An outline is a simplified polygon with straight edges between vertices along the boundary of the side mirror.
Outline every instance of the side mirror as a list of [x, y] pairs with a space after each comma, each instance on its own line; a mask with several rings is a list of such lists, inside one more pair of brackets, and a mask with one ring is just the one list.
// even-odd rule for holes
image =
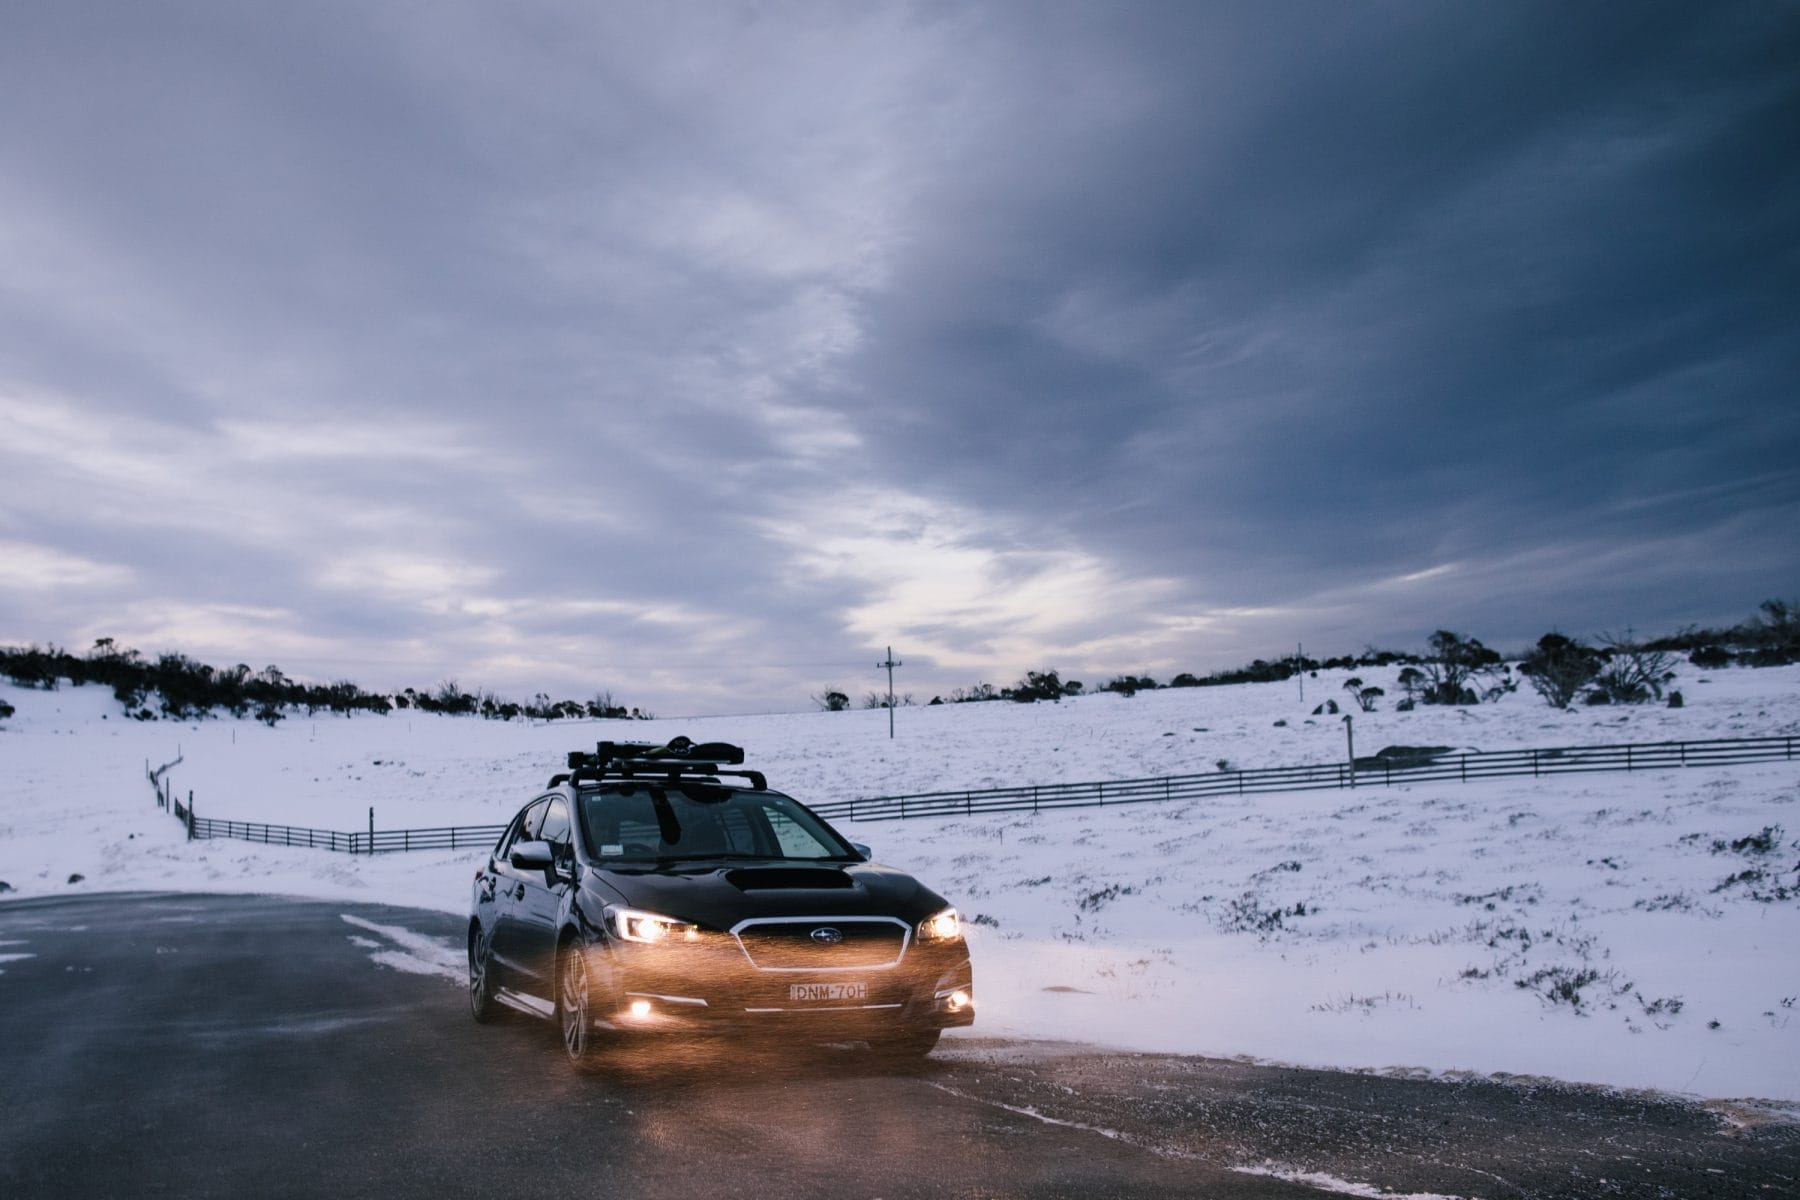
[[862, 857], [864, 861], [872, 861], [873, 855], [872, 849], [868, 845], [856, 842], [850, 842], [852, 848], [858, 852]]
[[514, 844], [509, 855], [509, 862], [516, 868], [527, 870], [549, 870], [554, 862], [554, 854], [551, 844], [545, 841], [523, 841]]

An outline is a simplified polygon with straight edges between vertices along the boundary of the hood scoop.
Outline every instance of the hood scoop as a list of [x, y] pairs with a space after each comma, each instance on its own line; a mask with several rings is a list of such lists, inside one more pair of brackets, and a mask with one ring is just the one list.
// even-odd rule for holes
[[838, 890], [855, 888], [854, 882], [845, 872], [836, 869], [770, 867], [734, 869], [726, 872], [726, 879], [741, 891], [766, 890]]

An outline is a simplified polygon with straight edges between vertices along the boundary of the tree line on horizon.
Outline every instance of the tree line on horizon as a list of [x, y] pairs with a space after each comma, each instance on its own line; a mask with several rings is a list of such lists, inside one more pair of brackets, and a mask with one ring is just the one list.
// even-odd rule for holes
[[[1754, 616], [1724, 630], [1688, 626], [1671, 635], [1641, 641], [1630, 635], [1604, 635], [1586, 642], [1552, 631], [1517, 658], [1518, 672], [1552, 707], [1567, 708], [1578, 700], [1590, 704], [1632, 704], [1664, 699], [1670, 671], [1680, 654], [1704, 670], [1737, 665], [1756, 667], [1800, 663], [1800, 603], [1774, 599], [1763, 602]], [[1141, 691], [1276, 682], [1323, 670], [1401, 666], [1397, 681], [1404, 694], [1395, 707], [1403, 712], [1419, 705], [1474, 705], [1515, 691], [1520, 681], [1502, 655], [1471, 636], [1441, 629], [1431, 636], [1424, 654], [1369, 648], [1357, 655], [1317, 659], [1299, 654], [1200, 675], [1183, 671], [1164, 684], [1147, 675], [1119, 674], [1093, 691], [1131, 696]], [[1008, 700], [1025, 704], [1093, 694], [1081, 680], [1064, 680], [1056, 669], [1032, 670], [1008, 688], [983, 682], [932, 698], [930, 705]], [[1343, 685], [1361, 711], [1372, 711], [1385, 691], [1354, 676]], [[816, 706], [829, 712], [851, 709], [850, 695], [832, 685], [811, 696]], [[886, 696], [870, 692], [862, 707], [887, 707]], [[1338, 712], [1336, 699], [1321, 703], [1319, 712]], [[895, 705], [912, 706], [911, 695], [894, 700]]]
[[[272, 726], [292, 712], [343, 714], [408, 710], [509, 720], [520, 718], [546, 720], [585, 718], [650, 719], [651, 714], [615, 702], [610, 691], [600, 691], [587, 701], [554, 700], [540, 691], [527, 704], [506, 700], [489, 691], [468, 692], [451, 679], [423, 693], [410, 687], [393, 694], [372, 693], [347, 680], [320, 685], [293, 680], [274, 664], [255, 672], [245, 663], [221, 669], [174, 652], [148, 658], [135, 649], [120, 648], [111, 637], [98, 639], [84, 656], [55, 647], [0, 647], [0, 674], [20, 687], [53, 690], [62, 684], [108, 686], [131, 718], [139, 720], [200, 718], [222, 711], [236, 717], [252, 716]], [[0, 718], [12, 715], [12, 707], [0, 700]]]
[[[1663, 700], [1671, 669], [1680, 654], [1703, 669], [1800, 663], [1800, 603], [1772, 598], [1747, 620], [1722, 630], [1687, 626], [1673, 634], [1648, 640], [1606, 635], [1586, 642], [1551, 631], [1518, 659], [1517, 677], [1502, 655], [1469, 636], [1445, 630], [1434, 632], [1424, 654], [1369, 648], [1357, 655], [1316, 659], [1299, 654], [1206, 674], [1180, 673], [1164, 684], [1147, 675], [1120, 674], [1095, 691], [1130, 696], [1142, 691], [1285, 681], [1305, 671], [1399, 666], [1400, 711], [1419, 705], [1471, 705], [1500, 697], [1525, 680], [1553, 707]], [[526, 704], [503, 699], [490, 691], [468, 692], [451, 679], [425, 692], [409, 687], [392, 694], [370, 693], [348, 680], [316, 685], [294, 680], [273, 664], [255, 672], [246, 663], [220, 669], [175, 652], [147, 657], [101, 637], [84, 656], [51, 646], [0, 647], [0, 674], [18, 686], [52, 691], [62, 683], [107, 685], [134, 720], [191, 719], [221, 711], [274, 725], [292, 712], [341, 714], [409, 710], [501, 720], [653, 719], [653, 713], [615, 702], [611, 691], [599, 691], [587, 701], [554, 700], [540, 691]], [[930, 705], [1008, 700], [1025, 704], [1089, 694], [1084, 683], [1049, 669], [1029, 671], [1009, 688], [980, 683], [931, 698]], [[1369, 712], [1386, 692], [1353, 676], [1343, 684], [1353, 704]], [[824, 711], [852, 708], [849, 694], [829, 686], [811, 698]], [[871, 690], [864, 698], [864, 708], [887, 707], [888, 696]], [[897, 707], [914, 705], [909, 693], [891, 700]], [[0, 719], [13, 715], [12, 706], [0, 699]], [[1319, 706], [1337, 712], [1336, 699]], [[1666, 699], [1679, 705], [1679, 692]]]

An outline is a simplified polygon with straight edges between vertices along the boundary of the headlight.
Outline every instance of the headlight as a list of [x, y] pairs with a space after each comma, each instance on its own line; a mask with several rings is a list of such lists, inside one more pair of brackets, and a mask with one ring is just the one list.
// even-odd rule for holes
[[938, 942], [954, 940], [961, 937], [961, 921], [955, 908], [946, 908], [921, 922], [916, 931], [921, 942]]
[[692, 940], [698, 937], [698, 926], [663, 915], [622, 908], [608, 908], [607, 915], [612, 932], [625, 941], [651, 944], [662, 943], [673, 939]]

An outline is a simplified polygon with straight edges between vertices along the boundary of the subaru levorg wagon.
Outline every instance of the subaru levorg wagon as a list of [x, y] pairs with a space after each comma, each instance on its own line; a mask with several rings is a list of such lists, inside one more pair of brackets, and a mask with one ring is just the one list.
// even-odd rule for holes
[[888, 1053], [923, 1057], [935, 1046], [943, 1029], [973, 1023], [972, 968], [957, 911], [909, 875], [877, 864], [803, 804], [769, 788], [762, 773], [744, 768], [740, 747], [677, 738], [667, 745], [601, 742], [595, 752], [572, 752], [564, 772], [518, 813], [475, 878], [468, 936], [469, 992], [474, 1019], [488, 1022], [503, 1006], [556, 1022], [568, 1058], [578, 1067], [593, 1067], [609, 1047], [639, 1036], [753, 1033], [816, 1042], [861, 1041]]

